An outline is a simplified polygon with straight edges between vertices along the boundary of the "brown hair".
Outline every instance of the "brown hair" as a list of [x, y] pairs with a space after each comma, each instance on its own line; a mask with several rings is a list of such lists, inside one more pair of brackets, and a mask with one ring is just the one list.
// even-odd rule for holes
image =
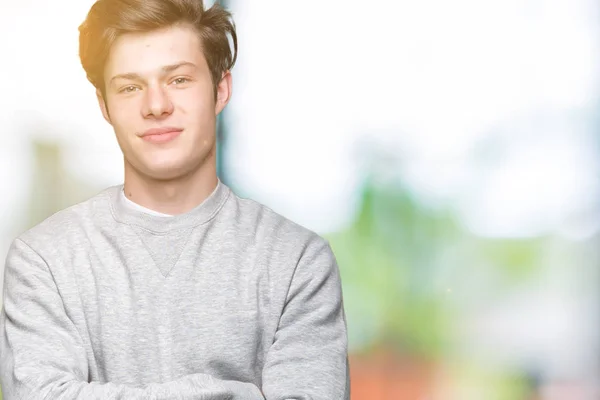
[[[85, 20], [79, 27], [79, 56], [88, 80], [105, 95], [104, 68], [111, 46], [120, 35], [127, 33], [140, 33], [168, 27], [181, 23], [189, 24], [195, 28], [201, 41], [202, 49], [210, 71], [215, 92], [224, 72], [232, 69], [237, 57], [237, 37], [234, 23], [231, 18], [231, 13], [226, 10], [217, 2], [210, 8], [205, 10], [202, 0], [98, 0], [91, 8]], [[233, 41], [233, 55], [229, 40], [228, 33]]]

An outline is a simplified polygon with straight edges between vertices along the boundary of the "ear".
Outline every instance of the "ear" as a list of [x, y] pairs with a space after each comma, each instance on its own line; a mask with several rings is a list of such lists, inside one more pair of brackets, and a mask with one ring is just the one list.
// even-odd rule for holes
[[108, 123], [112, 125], [107, 107], [107, 104], [102, 93], [98, 88], [96, 92], [97, 99], [104, 118]]
[[217, 87], [217, 96], [215, 106], [215, 114], [218, 115], [225, 107], [229, 101], [232, 91], [232, 77], [230, 71], [225, 71]]

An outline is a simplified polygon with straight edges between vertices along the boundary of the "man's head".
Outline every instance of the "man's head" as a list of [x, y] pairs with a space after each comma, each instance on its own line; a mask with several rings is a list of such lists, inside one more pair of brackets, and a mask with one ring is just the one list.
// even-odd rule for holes
[[[173, 179], [193, 172], [209, 159], [215, 157], [215, 141], [216, 117], [228, 102], [231, 92], [231, 76], [229, 72], [235, 62], [237, 50], [237, 38], [230, 14], [217, 4], [205, 11], [201, 0], [99, 0], [94, 4], [80, 28], [80, 58], [88, 78], [96, 88], [99, 103], [105, 118], [113, 127], [125, 158], [127, 171], [154, 179]], [[173, 129], [175, 133], [167, 135], [152, 135], [159, 128]], [[233, 54], [229, 42], [229, 35], [233, 42]]]

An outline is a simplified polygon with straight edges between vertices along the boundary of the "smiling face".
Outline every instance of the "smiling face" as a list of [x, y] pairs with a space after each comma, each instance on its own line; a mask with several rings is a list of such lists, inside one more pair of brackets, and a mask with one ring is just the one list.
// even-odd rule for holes
[[194, 173], [204, 166], [214, 168], [216, 139], [216, 117], [228, 102], [231, 91], [231, 75], [227, 71], [215, 89], [198, 34], [191, 26], [177, 25], [169, 28], [143, 33], [128, 33], [119, 37], [112, 46], [104, 71], [105, 93], [97, 92], [98, 98], [104, 117], [113, 127], [120, 147], [124, 155], [126, 179], [171, 180]]

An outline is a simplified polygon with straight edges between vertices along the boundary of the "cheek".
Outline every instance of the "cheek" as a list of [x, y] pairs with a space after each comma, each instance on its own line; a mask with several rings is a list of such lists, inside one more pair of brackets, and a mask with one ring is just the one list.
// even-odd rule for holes
[[179, 93], [175, 93], [174, 101], [183, 114], [187, 114], [193, 117], [197, 117], [204, 121], [206, 120], [208, 115], [213, 114], [215, 105], [212, 96], [212, 92], [209, 92], [204, 86], [199, 86], [190, 90], [184, 90]]
[[136, 116], [140, 114], [136, 111], [136, 107], [131, 100], [127, 102], [122, 102], [114, 103], [109, 107], [111, 122], [115, 130], [117, 136], [125, 137], [136, 133], [135, 128]]

